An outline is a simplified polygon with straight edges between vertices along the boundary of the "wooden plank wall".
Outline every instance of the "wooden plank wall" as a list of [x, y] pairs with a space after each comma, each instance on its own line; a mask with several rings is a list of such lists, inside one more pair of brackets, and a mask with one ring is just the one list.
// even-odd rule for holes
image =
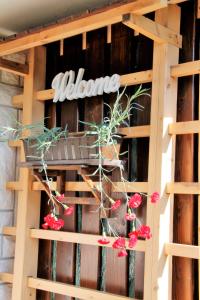
[[[102, 250], [97, 247], [57, 242], [57, 244], [47, 241], [40, 241], [39, 270], [40, 277], [51, 279], [56, 279], [61, 282], [81, 284], [81, 286], [104, 290], [118, 294], [139, 298], [143, 298], [143, 289], [144, 255], [139, 253], [131, 255], [126, 259], [120, 260], [116, 258], [116, 253], [110, 249]], [[152, 42], [140, 35], [135, 36], [133, 31], [121, 24], [112, 25], [111, 38], [112, 43], [106, 43], [106, 27], [86, 34], [86, 49], [82, 50], [82, 35], [77, 36], [64, 41], [64, 55], [60, 56], [59, 42], [47, 45], [47, 69], [46, 88], [50, 88], [51, 81], [57, 73], [71, 69], [77, 71], [80, 66], [86, 68], [85, 79], [94, 78], [115, 73], [124, 74], [131, 72], [146, 70], [152, 68]], [[50, 117], [47, 121], [49, 127], [69, 124], [69, 131], [84, 130], [83, 125], [79, 124], [77, 119], [91, 121], [101, 121], [104, 112], [102, 97], [87, 99], [76, 101], [60, 103], [55, 105], [49, 102], [46, 103], [46, 116]], [[123, 147], [129, 149], [128, 175], [130, 180], [146, 181], [148, 169], [148, 137], [127, 142]], [[97, 233], [101, 231], [97, 215], [91, 212], [95, 208], [90, 206], [77, 206], [74, 215], [66, 219], [65, 229], [69, 231], [81, 231], [85, 233]], [[187, 11], [193, 9], [192, 3], [183, 3], [181, 12], [185, 14], [186, 23], [182, 23], [182, 33], [185, 37], [185, 46], [186, 52], [182, 52], [182, 62], [190, 61], [193, 57], [194, 45], [194, 25], [191, 18], [187, 17]], [[184, 105], [190, 99], [191, 105], [193, 100], [193, 81], [191, 77], [186, 84], [182, 81], [179, 85], [180, 90], [184, 84], [183, 96], [179, 93], [178, 115], [180, 120], [185, 120]], [[150, 106], [150, 98], [144, 97], [137, 101], [144, 106], [144, 111], [135, 111], [131, 120], [131, 125], [138, 125], [149, 124]], [[42, 292], [38, 292], [38, 299], [45, 300], [72, 300], [71, 297], [60, 296]], [[191, 270], [191, 279], [187, 285], [192, 293], [194, 275], [191, 260], [188, 260]], [[78, 180], [76, 173], [66, 171], [65, 180]], [[182, 242], [179, 233], [179, 228], [175, 223], [175, 242]], [[190, 204], [190, 216], [189, 229], [192, 237], [192, 202], [188, 200]], [[145, 205], [137, 213], [145, 222], [146, 210]], [[191, 137], [186, 136], [187, 144], [192, 152], [193, 142]], [[177, 258], [174, 265], [174, 275], [176, 276], [180, 264]], [[173, 289], [184, 288], [184, 282], [177, 281]], [[104, 95], [104, 102], [112, 103], [114, 98]], [[46, 205], [42, 200], [42, 211], [41, 220], [46, 211]], [[119, 227], [123, 234], [126, 231], [121, 218]], [[175, 207], [175, 216], [180, 209], [181, 201]], [[191, 162], [190, 178], [187, 179], [192, 181], [193, 167]], [[192, 110], [190, 110], [187, 118], [192, 118]], [[113, 180], [117, 180], [118, 174], [113, 174]], [[175, 292], [174, 299], [180, 299]], [[180, 177], [179, 168], [177, 164], [177, 173]], [[128, 270], [128, 262], [132, 264]], [[181, 147], [180, 139], [177, 146]], [[67, 195], [74, 196], [75, 192]], [[189, 34], [192, 39], [188, 41]], [[191, 296], [186, 300], [192, 300]], [[183, 98], [188, 100], [184, 103]], [[151, 84], [146, 86], [151, 88]], [[189, 200], [192, 196], [187, 196]], [[177, 200], [181, 199], [180, 195]]]
[[[195, 225], [194, 214], [195, 203], [194, 195], [176, 195], [174, 203], [174, 243], [194, 244], [194, 223]], [[198, 263], [188, 258], [173, 257], [173, 299], [178, 300], [192, 300], [194, 296], [194, 286], [195, 282], [194, 269], [194, 265]], [[179, 182], [194, 182], [194, 135], [181, 135], [176, 137], [176, 163], [175, 180]], [[182, 63], [195, 60], [195, 48], [196, 26], [196, 20], [195, 16], [196, 14], [195, 0], [182, 4], [181, 33], [183, 36], [183, 49], [180, 50], [180, 63]], [[179, 78], [178, 84], [177, 121], [190, 121], [194, 120], [195, 90], [194, 81], [194, 76], [189, 76], [187, 77]]]

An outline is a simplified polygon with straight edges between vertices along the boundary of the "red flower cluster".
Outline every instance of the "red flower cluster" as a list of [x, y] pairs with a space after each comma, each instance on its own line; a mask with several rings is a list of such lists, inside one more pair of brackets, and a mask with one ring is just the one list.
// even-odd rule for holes
[[150, 229], [150, 227], [145, 225], [141, 225], [138, 229], [138, 230], [130, 232], [129, 235], [130, 239], [136, 239], [137, 236], [137, 238], [139, 237], [147, 239], [150, 239], [152, 236]]
[[136, 193], [129, 199], [129, 200], [128, 204], [129, 208], [137, 208], [141, 205], [142, 201], [142, 198], [140, 194]]
[[113, 248], [116, 249], [120, 249], [120, 251], [118, 253], [118, 257], [123, 257], [128, 255], [128, 254], [125, 247], [125, 238], [121, 237], [120, 237], [116, 239], [112, 245]]
[[111, 210], [115, 210], [119, 208], [121, 205], [121, 200], [120, 199], [116, 200], [113, 204], [112, 203]]
[[44, 222], [46, 223], [42, 224], [43, 229], [47, 229], [49, 228], [55, 230], [60, 230], [64, 225], [64, 221], [61, 219], [57, 219], [57, 217], [56, 216], [52, 214], [48, 214], [48, 215], [44, 217]]

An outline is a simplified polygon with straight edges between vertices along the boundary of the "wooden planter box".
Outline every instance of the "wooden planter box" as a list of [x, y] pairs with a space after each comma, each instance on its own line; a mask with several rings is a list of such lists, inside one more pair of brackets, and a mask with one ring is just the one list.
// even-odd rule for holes
[[[45, 154], [44, 159], [45, 161], [64, 160], [76, 160], [97, 159], [99, 156], [99, 151], [98, 147], [92, 147], [96, 140], [96, 136], [76, 136], [74, 137], [69, 137], [65, 139], [60, 140], [54, 144], [51, 145], [49, 149]], [[27, 162], [36, 161], [40, 161], [40, 156], [37, 150], [34, 146], [35, 142], [33, 139], [32, 141], [24, 140], [24, 148], [26, 160]], [[119, 159], [120, 145], [119, 143], [114, 145], [102, 146], [101, 149], [103, 158], [110, 160]]]

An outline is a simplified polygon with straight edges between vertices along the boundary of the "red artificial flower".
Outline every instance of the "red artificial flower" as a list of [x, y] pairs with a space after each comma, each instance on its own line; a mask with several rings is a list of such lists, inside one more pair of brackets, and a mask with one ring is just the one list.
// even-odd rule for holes
[[58, 219], [54, 221], [54, 223], [49, 227], [54, 230], [60, 230], [64, 225], [64, 221], [62, 219]]
[[141, 225], [139, 229], [137, 231], [138, 237], [147, 238], [145, 239], [149, 239], [153, 236], [152, 235], [150, 231], [150, 227], [145, 225]]
[[128, 206], [131, 208], [138, 208], [140, 205], [142, 201], [142, 198], [140, 194], [136, 193], [129, 199]]
[[122, 250], [118, 252], [118, 257], [126, 257], [128, 254], [126, 250], [127, 249], [122, 249]]
[[132, 221], [136, 219], [136, 215], [133, 213], [128, 213], [130, 212], [126, 213], [125, 218], [127, 221]]
[[102, 238], [98, 240], [98, 243], [102, 245], [106, 245], [110, 243], [110, 242], [106, 237], [102, 237]]
[[115, 210], [119, 208], [121, 205], [121, 200], [119, 200], [121, 199], [117, 200], [112, 204], [111, 209], [111, 210]]
[[44, 229], [48, 229], [49, 225], [48, 227], [48, 223], [44, 223], [43, 225], [42, 223], [42, 228]]
[[73, 213], [74, 209], [72, 206], [68, 207], [66, 206], [64, 211], [64, 215], [69, 216], [67, 215], [71, 215]]
[[121, 237], [120, 237], [116, 239], [112, 245], [113, 248], [116, 249], [120, 249], [125, 247], [125, 238]]
[[44, 219], [45, 223], [43, 224], [42, 225], [43, 228], [46, 229], [50, 228], [54, 230], [60, 230], [64, 225], [64, 221], [62, 219], [58, 219], [52, 214], [48, 214], [48, 215], [44, 217]]
[[131, 248], [135, 247], [135, 246], [137, 243], [138, 239], [137, 234], [132, 234], [129, 240], [129, 248]]
[[138, 231], [133, 231], [128, 234], [130, 238], [133, 236], [137, 236], [138, 238]]
[[59, 194], [57, 191], [56, 195], [56, 199], [61, 202], [64, 200], [65, 196], [64, 194]]
[[151, 197], [150, 195], [151, 203], [157, 203], [159, 200], [160, 196], [158, 192], [153, 192], [155, 193], [152, 193]]

